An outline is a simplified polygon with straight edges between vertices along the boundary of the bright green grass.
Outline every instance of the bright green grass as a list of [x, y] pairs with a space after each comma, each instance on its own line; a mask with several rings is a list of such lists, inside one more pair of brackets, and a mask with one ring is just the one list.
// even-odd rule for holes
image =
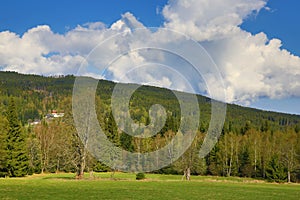
[[143, 181], [135, 181], [135, 174], [120, 173], [116, 173], [113, 181], [110, 178], [111, 173], [96, 173], [94, 178], [88, 178], [88, 176], [83, 180], [74, 180], [74, 174], [59, 174], [39, 175], [23, 178], [0, 179], [0, 199], [93, 199], [143, 199], [141, 200], [151, 199], [235, 199], [300, 199], [300, 185], [292, 184], [282, 184], [256, 183], [251, 179], [212, 177], [192, 177], [193, 181], [181, 181], [181, 176], [165, 175], [146, 174], [147, 180]]

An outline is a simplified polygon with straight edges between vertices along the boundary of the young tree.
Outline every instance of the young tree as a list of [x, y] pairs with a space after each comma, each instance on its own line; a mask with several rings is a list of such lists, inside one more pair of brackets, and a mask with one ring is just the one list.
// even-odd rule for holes
[[41, 162], [41, 173], [42, 173], [48, 169], [49, 169], [50, 153], [51, 148], [52, 148], [55, 141], [54, 140], [55, 131], [52, 128], [44, 119], [41, 124], [35, 127], [35, 133], [39, 142], [40, 146], [41, 156], [40, 158]]
[[203, 137], [204, 138], [202, 134], [198, 132], [191, 145], [185, 152], [174, 164], [175, 169], [177, 169], [177, 171], [183, 172], [183, 175], [182, 179], [190, 180], [191, 173], [192, 174], [205, 174], [206, 172], [207, 167], [204, 158], [200, 158], [199, 155], [199, 150], [203, 141]]
[[7, 167], [8, 175], [12, 177], [20, 177], [25, 176], [28, 172], [28, 164], [27, 145], [26, 136], [22, 130], [20, 123], [17, 116], [16, 107], [13, 98], [11, 98], [8, 108], [7, 117], [8, 123], [7, 146], [8, 156], [7, 163]]
[[282, 138], [282, 143], [279, 148], [280, 148], [281, 158], [283, 166], [287, 169], [287, 177], [289, 184], [291, 181], [291, 174], [295, 172], [298, 166], [299, 166], [297, 162], [297, 154], [296, 150], [297, 146], [297, 134], [292, 131], [293, 130], [289, 130], [285, 133], [282, 133], [281, 140]]
[[262, 141], [261, 132], [258, 131], [254, 129], [250, 129], [249, 132], [248, 130], [245, 136], [246, 136], [248, 141], [247, 141], [249, 149], [249, 155], [250, 161], [254, 171], [253, 173], [254, 177], [260, 176], [261, 175], [259, 170], [262, 169], [261, 162], [262, 152], [263, 154], [262, 149], [263, 144]]
[[33, 131], [31, 126], [30, 125], [26, 131], [29, 136], [28, 137], [27, 147], [28, 151], [29, 164], [29, 168], [28, 173], [30, 174], [37, 173], [41, 173], [41, 150], [40, 146], [39, 141]]
[[[78, 133], [75, 127], [73, 116], [71, 112], [70, 102], [69, 98], [64, 104], [69, 105], [65, 107], [65, 114], [63, 119], [65, 132], [68, 134], [69, 138], [67, 142], [71, 149], [70, 152], [72, 156], [72, 162], [76, 169], [76, 178], [81, 180], [84, 176], [84, 172], [86, 167], [87, 149], [88, 144], [89, 140], [89, 133], [90, 111], [90, 107], [88, 103], [84, 102], [85, 106], [83, 106], [79, 109], [81, 109], [80, 115], [81, 113], [80, 119], [83, 124], [82, 132]], [[83, 109], [86, 108], [88, 109]]]
[[221, 149], [219, 153], [220, 153], [221, 158], [222, 162], [222, 169], [223, 175], [227, 176], [236, 175], [238, 166], [237, 165], [238, 158], [239, 144], [239, 137], [233, 133], [232, 132], [227, 134], [226, 134], [220, 139], [219, 144]]
[[265, 132], [267, 133], [262, 133], [261, 141], [262, 141], [261, 154], [260, 163], [261, 163], [260, 167], [261, 173], [261, 177], [266, 178], [266, 171], [268, 167], [268, 164], [271, 160], [271, 158], [274, 153], [274, 145], [272, 145], [272, 141], [271, 134], [270, 132]]

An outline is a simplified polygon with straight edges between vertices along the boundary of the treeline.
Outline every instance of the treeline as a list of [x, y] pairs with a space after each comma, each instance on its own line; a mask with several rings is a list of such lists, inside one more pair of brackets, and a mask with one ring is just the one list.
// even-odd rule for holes
[[[28, 174], [59, 171], [76, 173], [78, 178], [82, 177], [83, 173], [87, 171], [114, 171], [98, 161], [87, 151], [86, 144], [80, 140], [75, 128], [71, 111], [72, 89], [75, 78], [74, 76], [46, 77], [31, 75], [22, 75], [11, 72], [0, 72], [0, 176], [23, 176]], [[253, 177], [279, 182], [289, 181], [296, 182], [300, 181], [300, 132], [300, 116], [269, 112], [232, 105], [228, 105], [226, 121], [220, 139], [212, 151], [203, 159], [199, 159], [199, 150], [208, 129], [210, 117], [210, 99], [202, 96], [198, 96], [199, 106], [201, 114], [198, 133], [191, 147], [176, 161], [171, 165], [155, 172], [161, 173], [184, 174], [187, 179], [193, 174], [207, 175]], [[181, 121], [180, 105], [172, 91], [165, 89], [147, 86], [140, 87], [130, 99], [130, 114], [134, 121], [146, 125], [150, 123], [149, 110], [152, 105], [159, 104], [165, 107], [167, 115], [166, 123], [158, 134], [150, 138], [142, 139], [128, 135], [117, 126], [112, 114], [110, 103], [115, 83], [101, 80], [98, 85], [96, 101], [96, 111], [99, 123], [110, 141], [116, 145], [131, 152], [151, 152], [168, 144], [176, 134], [185, 134], [178, 131]], [[45, 115], [53, 110], [58, 110], [65, 113], [64, 118], [46, 119]], [[169, 149], [169, 158], [174, 162], [175, 149]], [[39, 124], [33, 126], [29, 123], [35, 120], [40, 120]], [[186, 103], [189, 104], [187, 93]]]
[[[156, 173], [179, 174], [184, 174], [187, 179], [191, 174], [200, 175], [234, 176], [260, 178], [278, 182], [297, 182], [300, 178], [300, 135], [293, 128], [289, 127], [282, 131], [278, 131], [272, 132], [270, 128], [258, 129], [248, 124], [244, 126], [245, 132], [236, 133], [225, 130], [214, 149], [203, 159], [199, 158], [199, 151], [206, 133], [199, 131], [190, 148], [176, 161], [171, 165], [154, 172]], [[70, 113], [67, 113], [64, 118], [54, 119], [49, 121], [43, 120], [41, 124], [34, 126], [23, 127], [18, 123], [14, 109], [14, 103], [12, 99], [9, 105], [10, 110], [5, 119], [1, 121], [1, 137], [0, 162], [1, 176], [22, 176], [34, 173], [53, 172], [74, 172], [79, 176], [83, 175], [83, 171], [109, 171], [113, 170], [96, 160], [85, 148], [81, 141], [78, 137]], [[116, 144], [129, 151], [136, 152], [146, 152], [153, 151], [164, 146], [174, 138], [176, 133], [170, 129], [151, 138], [143, 139], [130, 136], [119, 130], [111, 116], [106, 117], [107, 124], [104, 129], [109, 139]], [[170, 160], [174, 157], [175, 149], [170, 149]], [[71, 102], [64, 102], [67, 106]]]
[[262, 131], [251, 128], [243, 134], [235, 134], [231, 132], [223, 135], [214, 149], [207, 157], [206, 159], [208, 167], [207, 169], [207, 173], [212, 175], [233, 176], [260, 178], [278, 182], [292, 181], [295, 182], [300, 180], [300, 161], [299, 157], [300, 149], [300, 138], [298, 133], [296, 133], [294, 129], [287, 128], [286, 130], [273, 132], [269, 130]]

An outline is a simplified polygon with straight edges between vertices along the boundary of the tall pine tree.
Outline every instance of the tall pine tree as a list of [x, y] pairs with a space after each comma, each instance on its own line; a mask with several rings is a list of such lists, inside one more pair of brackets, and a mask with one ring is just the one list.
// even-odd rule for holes
[[27, 148], [26, 137], [22, 130], [20, 123], [17, 116], [16, 107], [13, 99], [12, 97], [8, 106], [7, 117], [8, 124], [7, 135], [7, 161], [6, 166], [8, 174], [8, 176], [15, 177], [21, 177], [26, 175], [28, 171], [28, 166], [29, 162], [28, 161]]

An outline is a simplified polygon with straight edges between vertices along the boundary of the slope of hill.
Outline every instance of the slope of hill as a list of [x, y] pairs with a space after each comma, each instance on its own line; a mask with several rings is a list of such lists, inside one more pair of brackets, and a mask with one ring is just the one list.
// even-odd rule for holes
[[[61, 105], [61, 100], [72, 97], [72, 91], [75, 78], [73, 75], [54, 77], [46, 77], [35, 75], [29, 75], [19, 74], [15, 72], [0, 72], [0, 94], [1, 98], [0, 102], [1, 114], [5, 113], [5, 106], [9, 97], [12, 96], [16, 98], [19, 112], [19, 116], [23, 124], [30, 120], [38, 119], [53, 110], [64, 110], [65, 105]], [[266, 111], [229, 104], [228, 103], [225, 128], [235, 129], [239, 130], [247, 124], [252, 125], [257, 128], [263, 128], [263, 126], [270, 126], [275, 130], [280, 129], [286, 126], [297, 126], [300, 122], [300, 116], [288, 114]], [[139, 108], [145, 111], [153, 104], [161, 104], [170, 110], [179, 114], [179, 106], [176, 98], [171, 90], [149, 86], [141, 86], [134, 94], [132, 98], [132, 108]], [[110, 104], [110, 97], [114, 87], [114, 83], [106, 80], [100, 80], [98, 86], [98, 93], [105, 104]], [[209, 118], [210, 114], [210, 99], [201, 95], [197, 95], [201, 113], [202, 121], [206, 122]], [[141, 113], [132, 112], [133, 115], [141, 115]]]

